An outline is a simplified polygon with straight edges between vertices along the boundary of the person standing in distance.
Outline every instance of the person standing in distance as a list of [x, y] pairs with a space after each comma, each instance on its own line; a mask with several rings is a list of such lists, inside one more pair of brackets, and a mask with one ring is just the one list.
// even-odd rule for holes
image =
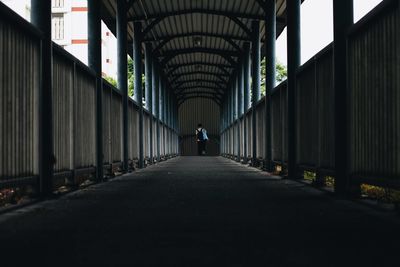
[[205, 155], [206, 153], [206, 143], [208, 139], [207, 132], [204, 128], [203, 128], [201, 123], [199, 123], [196, 130], [196, 136], [198, 151], [198, 155]]

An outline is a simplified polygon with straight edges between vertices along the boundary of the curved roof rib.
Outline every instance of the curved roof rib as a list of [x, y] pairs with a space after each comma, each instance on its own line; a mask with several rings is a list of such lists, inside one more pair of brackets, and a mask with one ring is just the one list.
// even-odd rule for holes
[[[267, 0], [182, 0], [126, 0], [129, 6], [128, 15], [129, 21], [141, 22], [143, 29], [143, 42], [151, 44], [153, 57], [159, 62], [163, 75], [167, 80], [168, 87], [176, 94], [180, 102], [196, 97], [209, 98], [220, 104], [224, 93], [229, 86], [230, 79], [238, 65], [244, 44], [251, 41], [251, 21], [256, 20], [261, 20], [260, 35], [263, 43], [265, 27], [264, 22], [265, 11], [268, 6]], [[115, 33], [115, 21], [117, 0], [103, 0], [103, 19], [111, 30]], [[286, 24], [286, 0], [275, 0], [277, 5], [277, 35], [282, 32]], [[132, 23], [128, 24], [128, 43], [133, 41], [133, 30]]]

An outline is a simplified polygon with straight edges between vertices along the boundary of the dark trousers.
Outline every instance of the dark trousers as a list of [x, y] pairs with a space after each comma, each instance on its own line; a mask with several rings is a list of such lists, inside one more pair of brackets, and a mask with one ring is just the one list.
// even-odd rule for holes
[[198, 155], [202, 155], [206, 148], [206, 141], [199, 141], [197, 142], [198, 150]]

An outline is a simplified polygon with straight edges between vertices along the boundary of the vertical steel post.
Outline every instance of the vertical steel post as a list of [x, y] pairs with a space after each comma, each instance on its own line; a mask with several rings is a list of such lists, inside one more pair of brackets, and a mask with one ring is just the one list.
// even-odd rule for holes
[[162, 146], [162, 142], [161, 135], [163, 132], [163, 128], [165, 127], [162, 127], [163, 119], [163, 108], [162, 104], [163, 98], [164, 84], [164, 80], [161, 74], [161, 70], [159, 68], [159, 74], [160, 80], [158, 92], [159, 97], [158, 98], [158, 113], [160, 122], [160, 130], [159, 128], [160, 134], [160, 159], [159, 159], [161, 162], [162, 152], [161, 150]]
[[153, 77], [154, 79], [153, 71], [152, 56], [151, 58], [152, 52], [152, 47], [151, 43], [146, 43], [145, 50], [145, 89], [146, 109], [149, 111], [150, 117], [149, 133], [150, 137], [149, 141], [150, 155], [150, 163], [153, 163], [153, 157], [154, 159], [153, 150], [153, 87]]
[[153, 162], [158, 160], [157, 159], [157, 136], [158, 120], [157, 113], [156, 115], [157, 106], [156, 104], [158, 100], [157, 99], [158, 89], [157, 91], [158, 85], [157, 70], [155, 62], [153, 58], [152, 59], [152, 86], [152, 113], [154, 117], [155, 125], [153, 124], [156, 127], [153, 127], [153, 134], [155, 137], [153, 144], [154, 148]]
[[164, 78], [163, 95], [163, 121], [164, 125], [163, 130], [163, 142], [164, 160], [166, 157], [166, 144], [167, 140], [166, 135], [167, 117], [166, 115], [167, 109], [167, 84], [165, 79]]
[[[230, 91], [228, 91], [228, 93], [226, 97], [227, 104], [226, 119], [226, 128], [225, 126], [226, 134], [226, 143], [225, 145], [226, 155], [229, 155], [230, 151], [230, 136], [229, 132], [230, 122], [231, 107], [230, 98]], [[230, 89], [231, 88], [227, 89], [230, 90]]]
[[243, 101], [242, 88], [243, 88], [241, 84], [241, 61], [238, 66], [237, 73], [236, 81], [237, 105], [237, 127], [236, 125], [237, 130], [236, 135], [237, 139], [236, 143], [237, 149], [237, 162], [241, 162], [241, 149], [240, 130], [240, 122], [241, 122], [240, 118], [242, 114], [242, 105]]
[[39, 170], [40, 180], [39, 191], [42, 196], [46, 196], [51, 194], [53, 190], [54, 163], [53, 146], [53, 120], [52, 97], [52, 51], [51, 28], [51, 1], [32, 0], [32, 11], [31, 16], [32, 22], [39, 30], [43, 32], [43, 38], [41, 44], [41, 63], [40, 80], [39, 103]]
[[[244, 108], [244, 114], [246, 114], [250, 106], [250, 81], [251, 77], [250, 64], [251, 51], [250, 50], [250, 43], [246, 42], [243, 49], [244, 50], [243, 69], [243, 83], [244, 91], [243, 96], [244, 100], [243, 102]], [[248, 160], [248, 133], [247, 120], [247, 116], [245, 116], [244, 119], [244, 131], [243, 140], [244, 144], [243, 153], [244, 156], [243, 163], [247, 164]]]
[[226, 98], [227, 102], [227, 127], [229, 127], [231, 122], [231, 96], [230, 89], [231, 89], [229, 85], [227, 95], [227, 100]]
[[139, 164], [139, 168], [144, 168], [144, 153], [143, 118], [143, 104], [142, 99], [143, 97], [142, 78], [142, 27], [141, 22], [135, 22], [133, 27], [134, 33], [133, 47], [134, 55], [134, 73], [135, 77], [134, 88], [134, 98], [137, 103], [139, 107]]
[[[170, 127], [172, 131], [173, 127], [173, 94], [174, 93], [170, 92], [170, 105], [169, 103], [170, 109], [169, 115], [170, 121]], [[173, 140], [173, 136], [171, 131], [170, 136], [170, 154], [173, 154], [173, 146], [172, 144]]]
[[261, 63], [260, 58], [261, 60], [260, 41], [260, 25], [259, 21], [253, 21], [252, 24], [252, 131], [252, 139], [253, 143], [252, 150], [252, 165], [255, 166], [257, 165], [257, 132], [256, 109], [256, 103], [260, 100], [261, 96], [260, 85], [260, 72]]
[[[152, 78], [152, 112], [155, 117], [156, 115], [156, 95], [158, 84], [157, 74], [156, 71], [157, 71], [155, 62], [153, 58], [151, 58], [151, 62], [152, 72], [151, 70]], [[148, 49], [147, 45], [146, 48], [147, 49]]]
[[[160, 117], [160, 157], [161, 155], [160, 161], [164, 154], [164, 149], [163, 151], [164, 145], [164, 104], [163, 99], [164, 101], [164, 93], [165, 87], [164, 78], [161, 74], [161, 69], [160, 72], [160, 92], [159, 90], [160, 96], [159, 101], [160, 109], [159, 107]], [[162, 139], [161, 137], [162, 135]]]
[[334, 34], [334, 64], [335, 112], [335, 167], [336, 171], [335, 188], [335, 192], [339, 194], [344, 194], [351, 190], [349, 187], [349, 167], [348, 138], [348, 101], [347, 97], [348, 93], [347, 88], [347, 63], [346, 65], [347, 53], [346, 43], [347, 37], [347, 33], [349, 29], [353, 24], [353, 0], [333, 0]]
[[251, 106], [251, 68], [250, 64], [251, 60], [251, 48], [250, 43], [246, 42], [245, 44], [244, 42], [244, 50], [243, 71], [243, 76], [244, 96], [244, 113], [246, 113]]
[[160, 117], [160, 121], [163, 122], [163, 100], [164, 86], [164, 82], [163, 78], [164, 79], [161, 74], [160, 72], [160, 80], [159, 97], [159, 107]]
[[118, 89], [122, 92], [123, 120], [123, 170], [128, 172], [128, 157], [129, 159], [128, 150], [128, 88], [127, 59], [127, 21], [126, 0], [118, 0], [117, 5], [117, 14], [116, 18], [117, 24], [117, 51], [118, 63], [117, 67], [118, 75]]
[[230, 87], [228, 87], [226, 94], [227, 109], [226, 116], [226, 128], [225, 126], [227, 138], [226, 139], [226, 153], [228, 156], [229, 152], [229, 148], [230, 142], [229, 144], [230, 139], [229, 138], [229, 134], [228, 130], [230, 125], [230, 116], [231, 112], [230, 105], [231, 107], [230, 96]]
[[[237, 103], [236, 84], [236, 80], [235, 78], [232, 81], [232, 106], [233, 118], [231, 127], [232, 131], [232, 158], [235, 159], [236, 153], [236, 137], [235, 133], [236, 133], [235, 129], [237, 116]], [[233, 76], [236, 77], [236, 74]]]
[[154, 96], [155, 101], [154, 105], [156, 120], [156, 140], [157, 162], [160, 162], [161, 157], [160, 154], [160, 93], [161, 81], [159, 73], [159, 69], [158, 66], [154, 60], [153, 63], [158, 68], [155, 68], [155, 80], [154, 89], [155, 87]]
[[244, 98], [244, 90], [243, 71], [244, 73], [243, 66], [243, 57], [242, 57], [238, 66], [238, 101], [239, 99], [238, 106], [238, 111], [239, 117], [244, 114], [245, 107]]
[[[232, 128], [234, 124], [235, 116], [235, 105], [234, 101], [235, 101], [234, 97], [235, 97], [234, 93], [234, 89], [232, 84], [231, 82], [230, 89], [230, 123], [229, 128], [230, 126], [230, 131], [232, 131]], [[234, 155], [234, 134], [230, 135], [230, 142], [229, 147], [230, 153], [229, 153], [232, 158]]]
[[224, 103], [225, 101], [224, 108], [224, 117], [223, 115], [224, 123], [223, 129], [224, 133], [223, 132], [224, 136], [223, 142], [224, 140], [223, 147], [223, 154], [225, 155], [227, 154], [226, 149], [227, 141], [226, 137], [227, 137], [226, 131], [227, 125], [227, 116], [228, 112], [227, 107], [228, 107], [227, 102], [227, 96], [225, 93], [224, 98]]
[[264, 169], [267, 171], [272, 171], [272, 118], [271, 93], [275, 86], [276, 80], [276, 62], [275, 58], [276, 44], [276, 0], [269, 0], [266, 5], [265, 34], [265, 43], [266, 65], [266, 69], [265, 86], [266, 90], [265, 97], [265, 146]]
[[220, 111], [221, 111], [220, 114], [220, 126], [219, 131], [220, 135], [219, 135], [220, 137], [219, 150], [219, 154], [220, 156], [223, 152], [223, 145], [222, 132], [224, 127], [223, 126], [224, 121], [223, 118], [224, 107], [224, 103], [222, 100], [222, 105]]
[[[170, 102], [170, 97], [169, 90], [166, 90], [166, 96], [165, 94], [166, 103], [165, 107], [166, 111], [166, 126], [169, 127], [169, 110], [170, 106], [169, 100]], [[165, 154], [168, 155], [169, 155], [169, 144], [170, 146], [169, 137], [169, 130], [167, 130], [166, 135], [167, 135], [165, 139], [166, 140], [165, 143], [166, 150]]]
[[103, 116], [102, 111], [102, 102], [103, 97], [102, 92], [102, 62], [101, 39], [101, 2], [94, 0], [88, 0], [88, 64], [91, 69], [95, 72], [97, 77], [96, 90], [96, 171], [96, 180], [100, 182], [103, 178], [103, 129], [102, 120]]
[[300, 10], [301, 0], [293, 0], [287, 2], [287, 48], [288, 68], [287, 91], [287, 106], [288, 140], [287, 142], [288, 146], [288, 174], [289, 178], [295, 179], [297, 178], [296, 155], [296, 123], [295, 119], [296, 111], [296, 74], [301, 62], [301, 57], [300, 26]]

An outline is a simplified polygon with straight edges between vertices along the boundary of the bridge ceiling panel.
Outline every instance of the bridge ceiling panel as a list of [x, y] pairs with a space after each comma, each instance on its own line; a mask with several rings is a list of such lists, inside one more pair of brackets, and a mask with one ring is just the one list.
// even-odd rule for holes
[[193, 72], [195, 71], [225, 73], [226, 75], [230, 75], [232, 68], [227, 67], [232, 65], [226, 59], [219, 55], [212, 55], [204, 53], [194, 53], [190, 54], [182, 54], [175, 57], [165, 64], [165, 70], [167, 74], [170, 71], [182, 72], [189, 69]]
[[188, 73], [183, 75], [177, 76], [175, 76], [170, 80], [173, 81], [177, 82], [181, 81], [198, 79], [197, 80], [213, 81], [226, 84], [228, 82], [227, 78], [222, 77], [215, 74], [210, 73], [192, 72], [194, 73]]
[[200, 86], [214, 87], [218, 89], [225, 89], [226, 86], [224, 86], [216, 81], [207, 80], [203, 79], [195, 80], [197, 79], [189, 79], [188, 77], [184, 77], [181, 81], [174, 84], [175, 86], [176, 84], [176, 88], [181, 87], [185, 87], [189, 86], [193, 87]]
[[220, 68], [216, 66], [209, 66], [205, 67], [202, 65], [183, 65], [183, 66], [175, 70], [176, 71], [171, 72], [171, 76], [174, 77], [180, 75], [197, 72], [209, 72], [213, 73], [217, 75], [220, 75], [225, 77], [227, 74]]
[[[264, 4], [266, 0], [138, 0], [126, 0], [129, 6], [128, 15], [129, 25], [128, 29], [129, 43], [133, 41], [132, 24], [133, 20], [142, 22], [144, 42], [152, 44], [153, 54], [160, 62], [169, 84], [174, 91], [183, 86], [193, 88], [200, 85], [204, 88], [196, 88], [196, 93], [203, 90], [208, 92], [213, 87], [224, 90], [228, 87], [229, 78], [237, 66], [238, 58], [244, 43], [251, 40], [250, 32], [252, 20], [261, 20], [260, 33], [264, 41]], [[115, 34], [116, 0], [103, 0], [103, 19]], [[277, 35], [282, 32], [286, 24], [286, 0], [276, 0], [277, 6]]]
[[226, 82], [220, 81], [222, 80], [215, 79], [212, 77], [208, 77], [200, 75], [197, 76], [193, 75], [187, 75], [189, 76], [184, 76], [176, 81], [173, 81], [171, 85], [174, 87], [176, 87], [182, 84], [186, 84], [184, 85], [190, 84], [193, 86], [200, 84], [217, 87], [218, 88], [225, 88], [226, 86]]
[[[170, 36], [182, 35], [186, 34], [189, 35], [193, 33], [207, 33], [216, 35], [221, 34], [235, 36], [239, 38], [249, 38], [238, 25], [232, 20], [226, 17], [227, 16], [198, 13], [191, 14], [179, 15], [171, 17], [167, 17], [159, 22], [153, 29], [152, 31], [147, 34], [146, 38], [149, 38], [152, 33], [158, 36], [159, 39], [163, 40]], [[246, 24], [251, 20], [247, 19], [241, 19]]]
[[224, 93], [222, 92], [216, 92], [212, 90], [205, 88], [199, 88], [197, 89], [186, 89], [178, 92], [180, 93], [177, 94], [181, 95], [194, 94], [198, 93], [202, 93], [214, 95], [220, 95], [220, 96]]
[[251, 16], [256, 15], [260, 18], [262, 17], [263, 13], [257, 1], [253, 0], [244, 1], [242, 0], [171, 0], [167, 1], [151, 0], [137, 0], [134, 4], [134, 9], [132, 10], [130, 15], [139, 19], [150, 18], [154, 18], [162, 14], [170, 12], [180, 12], [188, 10], [210, 10], [216, 12], [228, 12], [236, 14], [241, 14], [244, 16]]
[[[195, 48], [197, 47], [194, 41], [197, 38], [201, 38], [202, 45], [201, 47], [213, 49], [225, 50], [230, 51], [237, 51], [236, 47], [229, 42], [223, 38], [209, 37], [189, 36], [183, 37], [175, 38], [171, 40], [160, 48], [158, 52], [162, 54], [167, 51], [190, 48]], [[235, 45], [240, 45], [241, 42], [234, 42]]]
[[225, 58], [220, 55], [211, 55], [206, 53], [194, 52], [196, 53], [180, 54], [179, 54], [170, 60], [167, 65], [181, 64], [190, 63], [199, 63], [197, 62], [209, 63], [225, 65], [230, 65], [229, 61]]

